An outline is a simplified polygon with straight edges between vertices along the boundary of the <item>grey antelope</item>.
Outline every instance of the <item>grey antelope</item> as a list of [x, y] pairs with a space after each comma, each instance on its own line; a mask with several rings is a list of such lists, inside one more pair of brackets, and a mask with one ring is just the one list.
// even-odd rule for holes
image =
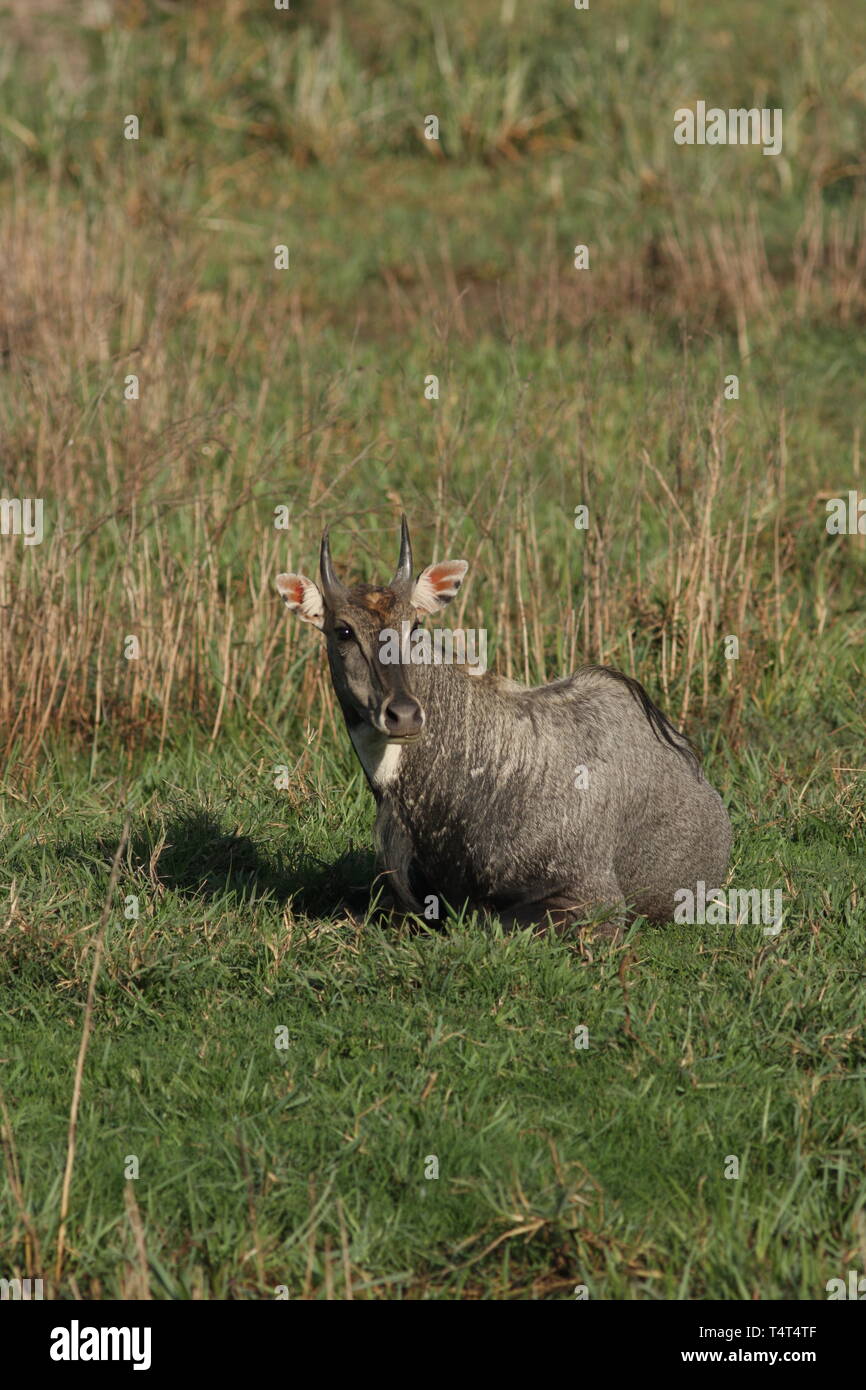
[[344, 586], [334, 572], [326, 528], [320, 547], [320, 586], [301, 574], [280, 574], [275, 585], [290, 610], [325, 633], [332, 684], [378, 809], [376, 836], [381, 863], [401, 909], [419, 914], [431, 897], [456, 908], [466, 904], [500, 915], [509, 925], [603, 919], [605, 933], [618, 935], [619, 924], [641, 913], [656, 922], [672, 921], [676, 890], [722, 887], [731, 847], [731, 826], [720, 796], [705, 779], [692, 748], [634, 679], [606, 667], [591, 667], [533, 689], [490, 673], [474, 674], [460, 665], [420, 663], [382, 658], [390, 633], [415, 631], [421, 618], [440, 612], [459, 590], [468, 567], [464, 560], [435, 562], [414, 579], [410, 538], [404, 515], [398, 568], [390, 584]]

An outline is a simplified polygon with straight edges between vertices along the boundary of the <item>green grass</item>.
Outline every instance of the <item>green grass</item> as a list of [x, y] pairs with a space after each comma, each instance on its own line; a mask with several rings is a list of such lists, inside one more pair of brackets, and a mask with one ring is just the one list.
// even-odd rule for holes
[[[861, 1002], [866, 914], [851, 892], [864, 867], [855, 809], [816, 795], [800, 806], [789, 788], [747, 776], [740, 788], [735, 883], [796, 882], [795, 911], [776, 940], [755, 927], [634, 930], [627, 953], [514, 935], [465, 920], [435, 930], [395, 928], [364, 909], [372, 872], [367, 794], [344, 749], [316, 756], [317, 774], [297, 806], [267, 784], [269, 752], [235, 731], [221, 757], [203, 758], [194, 739], [163, 763], [158, 786], [145, 774], [129, 785], [138, 799], [107, 939], [79, 1119], [71, 1240], [75, 1282], [84, 1296], [122, 1296], [136, 1261], [122, 1190], [129, 1155], [139, 1158], [138, 1198], [155, 1296], [270, 1296], [282, 1284], [294, 1295], [345, 1297], [344, 1242], [356, 1297], [570, 1297], [580, 1283], [596, 1298], [814, 1298], [857, 1254], [863, 1229], [866, 1054]], [[88, 946], [121, 827], [116, 778], [82, 782], [73, 765], [57, 763], [5, 842], [16, 905], [4, 932], [5, 1096], [15, 1101], [15, 1137], [31, 1213], [46, 1244], [55, 1232], [69, 1102], [89, 966]], [[139, 919], [123, 918], [126, 896], [138, 896]], [[729, 1154], [739, 1157], [740, 1179], [724, 1178]], [[589, 1048], [576, 1050], [573, 1031], [588, 1028]], [[439, 1159], [439, 1180], [424, 1178], [429, 1156]], [[17, 1228], [8, 1190], [3, 1228]]]
[[[826, 535], [824, 501], [862, 486], [863, 339], [863, 17], [840, 5], [616, 4], [579, 13], [560, 3], [352, 7], [294, 4], [289, 18], [239, 0], [233, 7], [135, 5], [100, 30], [53, 9], [20, 7], [0, 75], [0, 256], [10, 275], [0, 319], [0, 495], [45, 498], [46, 544], [0, 539], [0, 1108], [7, 1182], [0, 1189], [0, 1275], [44, 1276], [54, 1297], [258, 1297], [518, 1298], [679, 1299], [822, 1299], [827, 1280], [866, 1269], [866, 1043], [863, 1021], [866, 873], [863, 734], [866, 538]], [[337, 569], [370, 579], [392, 571], [401, 508], [411, 519], [417, 563], [463, 554], [473, 562], [459, 619], [488, 629], [494, 668], [539, 682], [599, 659], [633, 672], [696, 740], [733, 816], [733, 885], [785, 890], [784, 929], [636, 926], [624, 948], [503, 933], [475, 919], [395, 925], [376, 907], [371, 801], [334, 709], [316, 635], [287, 624], [271, 583], [278, 569], [314, 569], [321, 526], [330, 521]], [[784, 155], [674, 147], [673, 109], [697, 101], [784, 106]], [[84, 1069], [60, 1281], [54, 1284], [70, 1104], [105, 901], [108, 915]], [[109, 898], [110, 869], [128, 816], [130, 836]], [[572, 269], [576, 243], [591, 245], [591, 273]], [[291, 271], [273, 271], [273, 245], [290, 245]], [[140, 142], [120, 138], [129, 111], [141, 115]], [[429, 112], [441, 117], [437, 149], [420, 132]], [[140, 374], [141, 401], [122, 401], [128, 372]], [[590, 532], [573, 529], [577, 504], [590, 505]], [[291, 506], [290, 530], [273, 530], [276, 505]], [[127, 634], [140, 636], [141, 660], [123, 659]], [[730, 372], [740, 376], [739, 400], [720, 398]], [[423, 399], [429, 373], [440, 377], [439, 401]]]

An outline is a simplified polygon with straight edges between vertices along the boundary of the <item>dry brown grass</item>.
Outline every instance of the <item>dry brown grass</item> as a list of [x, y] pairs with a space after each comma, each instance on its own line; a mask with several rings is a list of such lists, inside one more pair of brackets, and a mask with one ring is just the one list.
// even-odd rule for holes
[[[99, 137], [92, 158], [107, 186], [101, 206], [70, 198], [63, 165], [53, 165], [35, 190], [20, 171], [0, 212], [3, 495], [46, 498], [47, 537], [38, 549], [0, 540], [0, 743], [25, 779], [53, 730], [96, 744], [106, 736], [163, 749], [177, 719], [192, 715], [215, 741], [234, 716], [253, 722], [271, 735], [281, 713], [320, 725], [334, 716], [327, 680], [307, 634], [283, 623], [271, 582], [280, 568], [313, 566], [322, 524], [336, 517], [354, 567], [391, 552], [395, 518], [406, 507], [424, 551], [466, 550], [480, 584], [469, 588], [458, 618], [493, 630], [498, 670], [529, 680], [549, 678], [586, 660], [613, 661], [657, 684], [682, 721], [716, 708], [733, 737], [761, 669], [783, 663], [803, 621], [803, 567], [816, 517], [786, 490], [784, 407], [765, 408], [761, 457], [748, 456], [744, 436], [718, 398], [684, 404], [687, 342], [715, 342], [740, 370], [808, 321], [856, 325], [866, 316], [866, 224], [860, 199], [841, 212], [823, 207], [819, 169], [801, 226], [785, 254], [771, 253], [756, 203], [730, 219], [687, 220], [662, 176], [645, 174], [647, 205], [670, 199], [668, 224], [628, 250], [602, 232], [593, 248], [590, 275], [574, 272], [550, 214], [541, 244], [518, 245], [505, 276], [459, 262], [447, 225], [381, 265], [351, 302], [339, 302], [321, 274], [298, 275], [280, 294], [262, 268], [256, 226], [222, 218], [220, 190], [242, 177], [254, 189], [266, 176], [266, 152], [208, 171], [213, 208], [186, 217], [161, 204], [151, 169], [112, 164]], [[593, 413], [593, 356], [603, 361], [604, 338], [650, 332], [661, 340], [683, 333], [684, 376], [651, 404], [656, 417], [630, 459], [624, 485]], [[573, 400], [552, 385], [499, 421], [459, 395], [481, 345], [492, 340], [512, 364], [517, 398], [528, 388], [515, 357], [526, 346], [572, 374]], [[446, 362], [456, 388], [421, 425], [413, 424], [393, 356], [405, 345], [421, 378], [430, 360]], [[354, 351], [358, 335], [390, 364], [359, 406]], [[595, 502], [578, 559], [567, 561], [568, 507], [583, 497]], [[811, 503], [838, 490], [836, 467], [811, 477]], [[735, 664], [720, 660], [720, 641], [728, 633], [750, 637]], [[832, 581], [820, 597], [815, 623], [819, 635], [833, 609]], [[646, 540], [647, 515], [664, 511], [664, 543]], [[548, 488], [562, 501], [560, 533], [544, 505]], [[291, 503], [290, 531], [273, 530], [272, 511]], [[342, 367], [321, 346], [331, 330], [341, 338]], [[139, 376], [141, 400], [123, 403], [124, 377]], [[226, 273], [213, 277], [214, 237], [222, 238]], [[662, 420], [678, 419], [673, 463]], [[140, 641], [140, 660], [124, 657], [127, 636]]]

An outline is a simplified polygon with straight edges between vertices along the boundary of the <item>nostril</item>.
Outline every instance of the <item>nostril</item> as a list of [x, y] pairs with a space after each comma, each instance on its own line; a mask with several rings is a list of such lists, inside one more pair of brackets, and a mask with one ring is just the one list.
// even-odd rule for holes
[[410, 697], [400, 696], [395, 696], [388, 703], [384, 711], [385, 722], [389, 733], [396, 734], [414, 733], [419, 731], [423, 725], [423, 713], [418, 702]]

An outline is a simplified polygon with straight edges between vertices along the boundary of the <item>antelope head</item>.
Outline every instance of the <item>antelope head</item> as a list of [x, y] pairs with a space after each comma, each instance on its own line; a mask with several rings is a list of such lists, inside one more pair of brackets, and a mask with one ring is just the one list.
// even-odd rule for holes
[[400, 556], [395, 574], [386, 586], [360, 584], [347, 588], [336, 576], [331, 558], [328, 529], [323, 533], [320, 555], [320, 581], [318, 585], [302, 574], [278, 574], [275, 586], [289, 609], [301, 620], [319, 628], [324, 634], [333, 686], [350, 730], [364, 723], [391, 742], [404, 743], [420, 738], [425, 724], [425, 710], [412, 688], [412, 665], [401, 660], [383, 659], [383, 654], [394, 651], [393, 635], [412, 630], [424, 616], [440, 611], [458, 592], [469, 565], [461, 559], [432, 564], [414, 580], [411, 543], [405, 514], [402, 518]]

